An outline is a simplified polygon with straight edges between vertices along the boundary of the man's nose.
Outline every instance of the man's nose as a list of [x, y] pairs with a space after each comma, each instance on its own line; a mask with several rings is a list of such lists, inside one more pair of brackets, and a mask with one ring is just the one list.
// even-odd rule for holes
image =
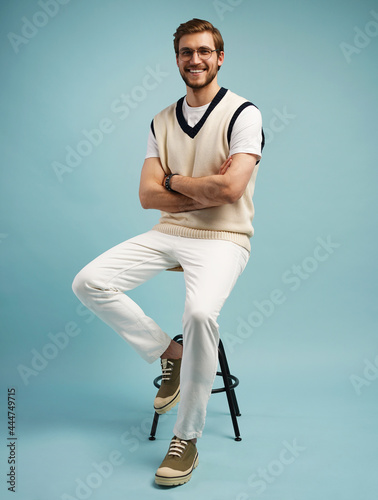
[[201, 61], [201, 60], [199, 56], [197, 51], [193, 51], [192, 57], [191, 61], [195, 64], [199, 64]]

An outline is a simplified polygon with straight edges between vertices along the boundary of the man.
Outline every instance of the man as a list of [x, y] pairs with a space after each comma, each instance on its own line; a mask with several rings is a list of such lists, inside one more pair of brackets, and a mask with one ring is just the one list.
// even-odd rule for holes
[[[74, 279], [73, 290], [82, 302], [125, 339], [150, 364], [160, 357], [163, 376], [162, 383], [154, 402], [154, 408], [160, 414], [170, 410], [180, 400], [173, 438], [166, 456], [155, 474], [156, 484], [177, 485], [187, 482], [198, 463], [197, 438], [201, 437], [205, 422], [206, 410], [217, 369], [219, 336], [217, 318], [224, 303], [248, 261], [254, 211], [252, 197], [264, 140], [260, 112], [253, 104], [218, 85], [217, 74], [224, 61], [223, 41], [220, 32], [207, 21], [194, 19], [180, 25], [173, 37], [177, 66], [186, 85], [186, 96], [156, 115], [151, 125], [146, 158], [142, 169], [139, 194], [142, 208], [161, 210], [160, 222], [146, 233], [135, 237], [112, 248], [87, 265]], [[125, 294], [163, 270], [183, 270], [186, 289], [185, 311], [183, 317], [183, 346], [175, 342]], [[167, 303], [167, 313], [172, 314]]]

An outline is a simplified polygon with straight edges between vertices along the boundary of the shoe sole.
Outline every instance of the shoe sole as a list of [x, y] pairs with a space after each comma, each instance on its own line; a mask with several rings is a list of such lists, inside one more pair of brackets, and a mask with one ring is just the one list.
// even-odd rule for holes
[[184, 476], [172, 477], [166, 477], [155, 475], [155, 483], [162, 486], [178, 486], [187, 483], [191, 478], [193, 470], [197, 467], [199, 462], [198, 457], [198, 453], [197, 453], [193, 466], [190, 472]]
[[154, 410], [159, 414], [163, 414], [167, 412], [175, 406], [180, 400], [180, 390], [173, 399], [163, 407], [159, 408], [156, 408], [154, 405]]

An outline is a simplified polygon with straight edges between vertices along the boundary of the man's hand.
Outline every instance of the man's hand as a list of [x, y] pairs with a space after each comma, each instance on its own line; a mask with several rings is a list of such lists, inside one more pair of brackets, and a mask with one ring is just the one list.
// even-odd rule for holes
[[[226, 160], [221, 166], [219, 171], [219, 175], [223, 175], [226, 173], [232, 162], [232, 157], [230, 157], [226, 159]], [[165, 187], [166, 178], [172, 174], [164, 174], [164, 179], [163, 177], [162, 185]]]
[[238, 153], [227, 159], [220, 167], [219, 174], [201, 177], [173, 176], [170, 181], [170, 185], [173, 190], [195, 200], [204, 205], [212, 203], [217, 206], [235, 202], [241, 198], [250, 180], [257, 161], [260, 158], [256, 155], [243, 153]]
[[206, 208], [221, 205], [211, 201], [207, 203], [202, 203], [188, 196], [182, 194], [170, 192], [163, 186], [163, 182], [166, 175], [163, 169], [160, 159], [156, 157], [145, 159], [141, 174], [139, 196], [142, 207], [146, 209], [156, 209], [172, 213], [184, 212], [188, 211], [199, 210]]
[[190, 211], [219, 206], [237, 201], [243, 194], [252, 175], [258, 157], [256, 155], [240, 153], [228, 158], [220, 167], [219, 174], [195, 178], [179, 175], [171, 176], [170, 185], [174, 192], [170, 192], [163, 186], [166, 175], [159, 158], [150, 158], [146, 159], [142, 169], [139, 193], [142, 208], [151, 208], [173, 213]]
[[219, 172], [220, 175], [224, 175], [227, 171], [228, 169], [231, 165], [232, 161], [232, 157], [229, 157], [222, 165]]

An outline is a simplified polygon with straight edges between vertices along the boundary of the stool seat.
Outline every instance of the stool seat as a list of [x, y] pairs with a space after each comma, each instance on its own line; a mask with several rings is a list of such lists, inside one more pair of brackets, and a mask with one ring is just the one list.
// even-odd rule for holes
[[[221, 371], [217, 371], [216, 375], [222, 377], [224, 386], [217, 388], [213, 388], [211, 392], [212, 394], [226, 392], [229, 407], [235, 435], [235, 441], [241, 441], [239, 428], [236, 416], [241, 416], [236, 397], [234, 389], [239, 385], [239, 379], [235, 376], [231, 374], [229, 368], [223, 344], [221, 340], [219, 340], [218, 351], [218, 358]], [[159, 418], [159, 414], [155, 412], [152, 425], [149, 439], [154, 441]], [[153, 383], [156, 388], [160, 388], [162, 378], [162, 374], [153, 380]], [[176, 336], [173, 340], [182, 344], [183, 340], [183, 336], [181, 334]]]

